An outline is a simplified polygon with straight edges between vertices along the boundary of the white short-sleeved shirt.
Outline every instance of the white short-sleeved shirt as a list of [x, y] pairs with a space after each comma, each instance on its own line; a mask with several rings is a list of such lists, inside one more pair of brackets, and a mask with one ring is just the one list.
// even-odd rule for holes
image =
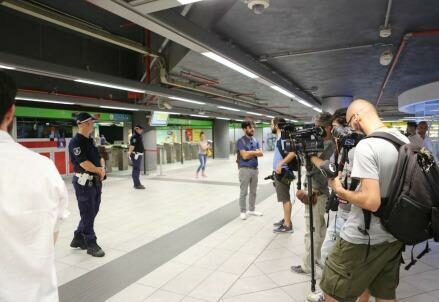
[[52, 161], [35, 153], [13, 141], [9, 134], [0, 130], [0, 240], [1, 244], [0, 253], [0, 301], [34, 301], [47, 302], [58, 301], [57, 283], [54, 252], [54, 233], [58, 231], [58, 224], [68, 216], [67, 204], [68, 200], [67, 190], [65, 184]]
[[[368, 138], [359, 142], [355, 150], [354, 158], [351, 176], [353, 178], [379, 180], [380, 191], [381, 197], [387, 197], [391, 181], [397, 162], [398, 156], [398, 152], [394, 145], [388, 141], [380, 138]], [[352, 205], [348, 218], [341, 232], [341, 238], [353, 244], [368, 244], [368, 236], [364, 235], [358, 228], [364, 228], [364, 217], [362, 209], [354, 205]], [[369, 232], [371, 245], [395, 241], [396, 239], [384, 229], [378, 217], [372, 215], [370, 228]], [[388, 132], [405, 143], [409, 143], [409, 139], [405, 136], [395, 129], [380, 129], [376, 132]]]

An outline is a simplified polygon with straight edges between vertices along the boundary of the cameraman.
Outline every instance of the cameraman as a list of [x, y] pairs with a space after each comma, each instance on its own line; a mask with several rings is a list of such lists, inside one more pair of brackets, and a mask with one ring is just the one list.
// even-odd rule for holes
[[[314, 253], [316, 262], [321, 258], [320, 254], [322, 244], [326, 234], [325, 213], [325, 205], [330, 195], [329, 191], [327, 178], [322, 174], [320, 169], [318, 168], [324, 160], [329, 160], [335, 150], [335, 144], [332, 138], [331, 129], [332, 131], [332, 114], [325, 112], [317, 116], [315, 123], [315, 127], [321, 127], [325, 130], [324, 145], [324, 151], [319, 155], [314, 155], [310, 157], [314, 167], [312, 171], [312, 186], [313, 194], [311, 197], [307, 196], [307, 192], [303, 190], [299, 190], [296, 195], [298, 199], [305, 203], [313, 202], [313, 207], [314, 241]], [[305, 239], [305, 254], [303, 260], [303, 264], [291, 267], [291, 271], [301, 274], [308, 274], [311, 270], [311, 251], [310, 228], [310, 218], [309, 207], [305, 206], [305, 220], [306, 224]]]
[[273, 225], [278, 227], [273, 232], [280, 233], [294, 233], [291, 217], [292, 207], [290, 193], [290, 182], [294, 176], [293, 172], [288, 168], [288, 164], [294, 159], [296, 155], [294, 152], [289, 152], [284, 158], [283, 143], [281, 136], [281, 129], [279, 125], [286, 125], [286, 120], [280, 117], [276, 117], [271, 122], [272, 133], [277, 135], [277, 137], [273, 160], [273, 171], [274, 181], [278, 202], [281, 202], [283, 206], [284, 218]]
[[[340, 237], [340, 232], [348, 217], [351, 207], [349, 203], [334, 196], [335, 198], [332, 204], [328, 201], [329, 212], [328, 217], [328, 227], [324, 241], [321, 250], [321, 264], [325, 265], [326, 259], [333, 249], [337, 239]], [[344, 146], [342, 138], [335, 138], [336, 146], [336, 150], [330, 161], [336, 164], [339, 172], [339, 176], [344, 182], [347, 188], [349, 188], [351, 184], [351, 174], [354, 157], [355, 145], [349, 146]], [[340, 108], [334, 112], [332, 119], [332, 129], [342, 129], [347, 125], [346, 116], [347, 108]], [[323, 301], [324, 297], [323, 292], [311, 293], [308, 297], [307, 301]], [[369, 296], [366, 291], [357, 302], [365, 302], [369, 301]], [[330, 209], [333, 205], [337, 209]], [[332, 194], [330, 199], [333, 197]]]
[[[326, 261], [320, 286], [326, 296], [326, 301], [355, 301], [367, 288], [378, 301], [395, 301], [395, 293], [399, 280], [399, 270], [403, 245], [384, 229], [378, 217], [372, 215], [369, 231], [366, 230], [363, 209], [373, 212], [378, 210], [381, 204], [381, 198], [387, 196], [393, 172], [397, 164], [398, 152], [393, 144], [383, 139], [377, 138], [369, 138], [361, 141], [356, 147], [351, 177], [360, 179], [360, 184], [356, 191], [350, 191], [344, 188], [338, 178], [329, 182], [339, 198], [349, 201], [352, 205], [351, 211], [334, 248]], [[349, 107], [347, 113], [348, 126], [367, 135], [377, 132], [388, 132], [404, 142], [410, 141], [395, 129], [387, 129], [381, 121], [375, 108], [372, 104], [364, 100], [359, 99], [354, 101]]]

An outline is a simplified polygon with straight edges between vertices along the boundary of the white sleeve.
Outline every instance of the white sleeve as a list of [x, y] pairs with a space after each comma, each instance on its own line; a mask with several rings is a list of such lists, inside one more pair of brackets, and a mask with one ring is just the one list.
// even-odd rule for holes
[[51, 165], [50, 176], [50, 185], [52, 186], [54, 195], [52, 195], [57, 205], [57, 214], [56, 212], [57, 217], [54, 232], [58, 232], [61, 224], [70, 214], [68, 210], [68, 194], [66, 186], [63, 180], [55, 166], [52, 161]]

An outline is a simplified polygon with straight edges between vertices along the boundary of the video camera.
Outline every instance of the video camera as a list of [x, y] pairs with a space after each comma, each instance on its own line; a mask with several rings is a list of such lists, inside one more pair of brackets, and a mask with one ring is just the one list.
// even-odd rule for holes
[[325, 132], [324, 128], [318, 127], [306, 128], [297, 130], [295, 125], [290, 123], [279, 123], [278, 127], [281, 129], [281, 139], [284, 140], [284, 144], [283, 148], [285, 152], [306, 153], [312, 153], [321, 152], [324, 150], [324, 146], [323, 137], [325, 136]]
[[350, 149], [356, 146], [360, 140], [364, 138], [365, 136], [359, 133], [355, 132], [352, 128], [348, 127], [336, 127], [332, 129], [332, 136], [335, 138], [340, 140], [340, 144], [341, 148]]

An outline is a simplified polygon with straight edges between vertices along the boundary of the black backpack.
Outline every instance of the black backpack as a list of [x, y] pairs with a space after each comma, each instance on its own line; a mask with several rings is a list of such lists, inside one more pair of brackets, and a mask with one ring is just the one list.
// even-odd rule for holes
[[[384, 132], [377, 132], [367, 137], [382, 138], [392, 143], [399, 151], [398, 161], [391, 180], [390, 189], [386, 198], [382, 198], [380, 208], [373, 214], [379, 217], [382, 224], [386, 229], [390, 233], [396, 238], [407, 245], [414, 245], [422, 242], [431, 239], [439, 242], [439, 166], [436, 164], [432, 155], [428, 150], [412, 144], [403, 142], [391, 134]], [[366, 234], [370, 226], [371, 212], [364, 210]], [[423, 253], [418, 258], [422, 257], [429, 249], [427, 241], [427, 246]], [[412, 262], [407, 268], [414, 264], [413, 255], [412, 256]]]

